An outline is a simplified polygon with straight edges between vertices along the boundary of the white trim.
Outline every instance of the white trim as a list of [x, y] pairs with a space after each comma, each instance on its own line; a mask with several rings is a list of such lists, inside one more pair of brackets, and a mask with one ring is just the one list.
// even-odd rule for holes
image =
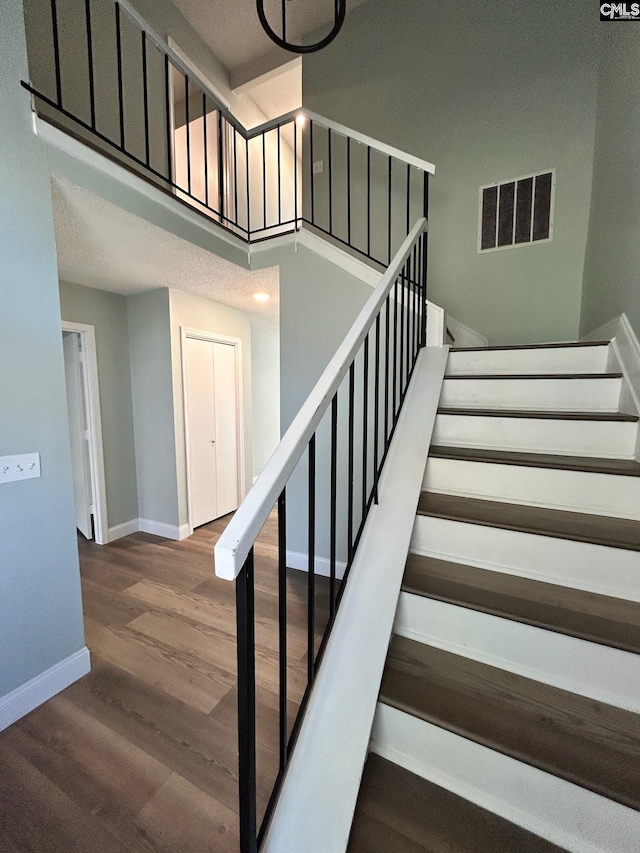
[[469, 327], [447, 314], [446, 317], [446, 326], [455, 340], [452, 346], [456, 347], [489, 346], [489, 341], [485, 336]]
[[[484, 185], [479, 188], [478, 226], [477, 241], [477, 254], [484, 254], [509, 249], [534, 246], [551, 242], [553, 238], [555, 205], [556, 179], [556, 169], [542, 169], [534, 173], [511, 179], [506, 179]], [[517, 197], [517, 183], [528, 178], [534, 178], [534, 190], [532, 196], [530, 239], [526, 242], [518, 243], [513, 242], [503, 246], [497, 246], [499, 222], [500, 189], [504, 184], [515, 183], [516, 187], [514, 194], [513, 233], [515, 241], [515, 221]], [[550, 173], [552, 176], [550, 200], [549, 238], [533, 241], [532, 237], [535, 206], [535, 178]], [[482, 218], [483, 190], [494, 187], [498, 187], [498, 195], [496, 215], [496, 245], [485, 249], [482, 248]]]
[[298, 851], [309, 853], [343, 853], [346, 849], [393, 623], [419, 494], [422, 473], [431, 438], [448, 351], [446, 347], [421, 350], [380, 481], [379, 504], [372, 506], [350, 572], [349, 580], [324, 655], [264, 845], [263, 853]]
[[108, 541], [111, 542], [140, 531], [140, 526], [139, 519], [136, 518], [129, 521], [110, 527], [108, 531]]
[[414, 226], [359, 314], [354, 323], [264, 468], [257, 482], [237, 511], [215, 546], [215, 569], [218, 576], [231, 581], [237, 577], [255, 540], [299, 460], [330, 402], [369, 331], [374, 318], [384, 303], [416, 241], [427, 228], [426, 220], [422, 217]]
[[97, 544], [106, 544], [109, 540], [107, 509], [106, 486], [100, 403], [95, 327], [91, 325], [62, 320], [62, 331], [79, 333], [81, 340], [81, 350], [84, 357], [84, 366], [83, 375], [85, 387], [85, 396], [87, 407], [87, 419], [89, 435], [89, 454], [94, 526], [94, 536]]
[[[308, 553], [286, 550], [286, 562], [288, 567], [294, 569], [306, 572], [308, 571]], [[315, 574], [325, 577], [330, 577], [330, 559], [323, 557], [315, 556], [314, 562]], [[336, 561], [336, 577], [341, 580], [343, 578], [346, 567], [346, 563], [342, 561]]]
[[[340, 248], [335, 246], [327, 239], [323, 238], [303, 227], [295, 235], [295, 244], [304, 246], [325, 259], [333, 263], [360, 280], [373, 288], [377, 286], [384, 274]], [[270, 244], [267, 248], [271, 248]]]
[[379, 703], [373, 730], [372, 751], [416, 774], [515, 823], [573, 853], [636, 853], [640, 834], [640, 813], [594, 792], [399, 710]]
[[152, 520], [140, 518], [138, 521], [138, 531], [177, 541], [180, 541], [188, 537], [191, 532], [188, 524], [178, 526]]
[[190, 460], [188, 402], [186, 362], [186, 342], [188, 338], [233, 346], [235, 350], [236, 384], [237, 475], [237, 484], [239, 504], [245, 499], [245, 453], [244, 430], [244, 403], [242, 342], [241, 338], [180, 326], [181, 344], [181, 362], [185, 451], [185, 471], [187, 487], [187, 497], [188, 535], [192, 535], [193, 529], [191, 508], [192, 504], [189, 458]]
[[625, 313], [623, 313], [582, 338], [583, 341], [596, 340], [610, 340], [631, 397], [638, 413], [640, 413], [640, 342]]
[[84, 647], [12, 691], [0, 699], [0, 732], [38, 707], [88, 673], [91, 668], [89, 650]]

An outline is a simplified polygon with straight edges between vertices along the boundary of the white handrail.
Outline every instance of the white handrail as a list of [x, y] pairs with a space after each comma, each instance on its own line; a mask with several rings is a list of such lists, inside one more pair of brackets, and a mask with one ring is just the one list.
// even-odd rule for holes
[[260, 475], [214, 547], [216, 576], [233, 581], [239, 574], [258, 535], [289, 479], [357, 353], [420, 235], [428, 229], [427, 220], [422, 218], [417, 221], [359, 314], [350, 330], [296, 416]]
[[430, 174], [435, 174], [435, 166], [431, 163], [359, 132], [302, 107], [266, 122], [248, 131], [248, 139], [252, 138], [302, 116], [311, 121], [362, 144]]

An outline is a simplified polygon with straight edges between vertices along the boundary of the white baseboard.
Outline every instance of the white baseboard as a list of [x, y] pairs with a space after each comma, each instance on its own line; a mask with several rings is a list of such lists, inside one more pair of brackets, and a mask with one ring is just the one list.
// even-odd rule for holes
[[[308, 571], [308, 554], [301, 552], [295, 552], [287, 550], [286, 557], [288, 567], [303, 571]], [[330, 560], [324, 557], [315, 556], [315, 573], [324, 577], [330, 577]], [[342, 561], [336, 561], [336, 577], [342, 580], [346, 567], [346, 563]]]
[[108, 541], [111, 542], [128, 535], [138, 532], [143, 532], [159, 536], [177, 541], [181, 541], [191, 535], [191, 532], [188, 524], [178, 526], [147, 519], [137, 518], [115, 526], [109, 529], [109, 537]]
[[295, 235], [296, 244], [303, 245], [322, 257], [331, 262], [371, 287], [376, 287], [383, 273], [332, 243], [328, 240], [303, 227]]
[[159, 536], [165, 538], [180, 541], [186, 538], [190, 535], [190, 529], [188, 524], [178, 526], [147, 519], [139, 518], [139, 531]]
[[628, 320], [628, 316], [624, 313], [585, 336], [582, 340], [610, 340], [626, 382], [630, 394], [637, 411], [640, 413], [640, 343], [636, 333]]
[[[446, 314], [446, 329], [448, 329], [455, 340], [451, 345], [455, 347], [461, 347], [488, 346], [489, 343], [487, 338], [479, 333], [473, 330], [459, 321], [454, 319], [451, 315]], [[446, 337], [445, 333], [445, 341], [447, 344]]]
[[139, 531], [139, 519], [136, 518], [131, 520], [114, 526], [108, 529], [108, 542], [116, 541], [118, 539], [130, 535]]
[[24, 684], [0, 699], [0, 732], [41, 705], [82, 677], [90, 671], [90, 656], [87, 647], [83, 648]]

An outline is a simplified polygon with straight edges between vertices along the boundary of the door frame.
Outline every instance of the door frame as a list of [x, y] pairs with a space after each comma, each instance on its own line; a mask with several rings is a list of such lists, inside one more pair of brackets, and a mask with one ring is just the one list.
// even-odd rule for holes
[[91, 496], [93, 508], [94, 539], [97, 544], [103, 545], [109, 543], [109, 536], [106, 495], [106, 484], [100, 403], [95, 332], [95, 327], [91, 325], [62, 320], [62, 332], [77, 332], [80, 336], [84, 368], [83, 372], [84, 389], [87, 408], [87, 415], [91, 488]]
[[195, 339], [215, 343], [219, 343], [233, 346], [235, 350], [236, 384], [237, 463], [237, 480], [239, 504], [245, 499], [245, 453], [244, 430], [244, 393], [242, 363], [242, 340], [239, 338], [182, 326], [180, 330], [181, 340], [181, 355], [183, 410], [185, 456], [185, 469], [187, 492], [187, 522], [189, 530], [189, 536], [193, 534], [192, 514], [191, 510], [192, 502], [190, 468], [189, 418], [188, 409], [186, 339]]

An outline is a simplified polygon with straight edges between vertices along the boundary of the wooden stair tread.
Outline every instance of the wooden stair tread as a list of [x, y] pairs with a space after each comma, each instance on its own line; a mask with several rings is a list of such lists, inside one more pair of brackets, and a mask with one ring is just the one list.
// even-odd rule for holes
[[640, 477], [640, 463], [634, 460], [570, 456], [555, 454], [480, 449], [465, 447], [443, 446], [432, 445], [429, 452], [429, 458], [445, 459], [541, 468], [636, 477]]
[[440, 407], [437, 412], [439, 415], [456, 416], [519, 418], [553, 420], [630, 422], [635, 424], [640, 420], [640, 416], [622, 413], [576, 412], [530, 411], [526, 410], [488, 409]]
[[449, 352], [472, 352], [525, 350], [571, 348], [598, 347], [610, 345], [610, 341], [597, 341], [593, 342], [580, 341], [578, 342], [557, 342], [537, 344], [515, 345], [475, 347], [451, 347]]
[[476, 567], [409, 553], [403, 583], [404, 591], [513, 620], [635, 653], [640, 653], [640, 603]]
[[632, 550], [640, 552], [640, 521], [524, 505], [442, 494], [422, 491], [418, 506], [418, 514], [485, 526]]
[[395, 635], [391, 643], [381, 687], [380, 701], [637, 810], [640, 806], [640, 716], [630, 712], [491, 666]]
[[366, 761], [347, 853], [468, 853], [473, 850], [482, 851], [517, 851], [521, 853], [558, 853], [562, 848], [461, 797], [434, 784], [371, 752]]
[[623, 377], [622, 373], [613, 373], [597, 373], [593, 374], [583, 373], [567, 373], [563, 374], [553, 373], [531, 374], [461, 374], [445, 375], [445, 381], [456, 380], [529, 380], [533, 379], [542, 380], [555, 380], [562, 379], [566, 380], [583, 379], [593, 380], [596, 379], [619, 379]]

